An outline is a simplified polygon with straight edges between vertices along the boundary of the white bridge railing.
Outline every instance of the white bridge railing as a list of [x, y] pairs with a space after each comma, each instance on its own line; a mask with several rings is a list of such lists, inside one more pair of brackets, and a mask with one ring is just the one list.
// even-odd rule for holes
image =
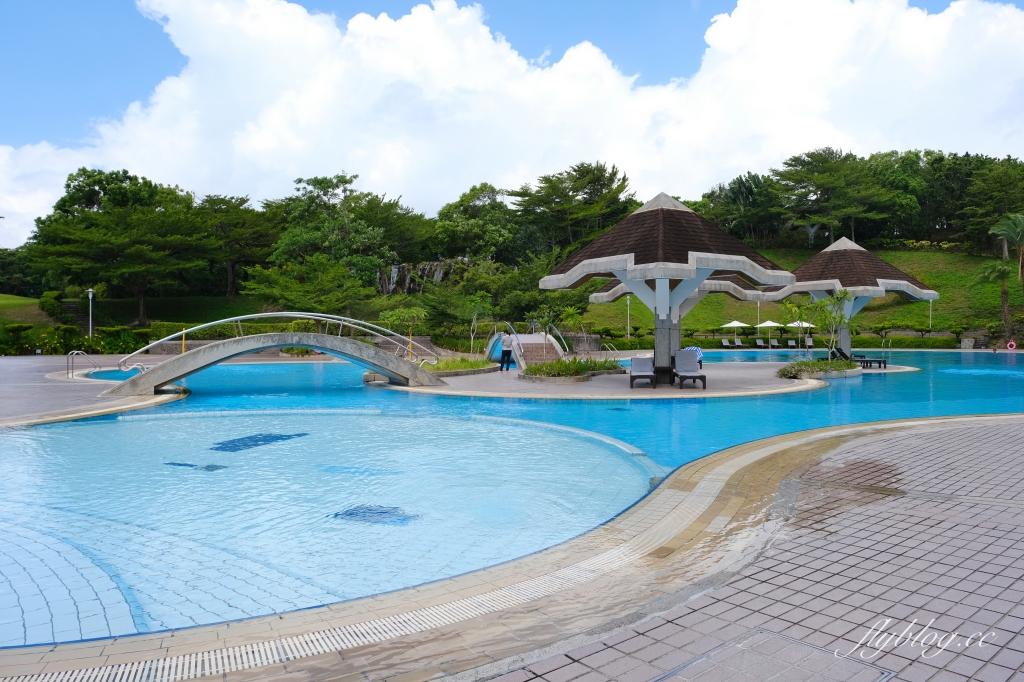
[[194, 333], [200, 330], [224, 324], [233, 324], [238, 336], [244, 336], [243, 321], [256, 319], [275, 318], [307, 319], [325, 324], [325, 331], [329, 333], [332, 324], [338, 324], [337, 336], [341, 336], [346, 326], [362, 335], [368, 335], [376, 339], [381, 339], [396, 346], [394, 353], [397, 356], [407, 355], [411, 361], [420, 366], [427, 364], [436, 365], [439, 359], [436, 352], [409, 338], [391, 330], [362, 320], [326, 314], [298, 312], [270, 312], [233, 317], [203, 324], [176, 333], [151, 343], [121, 359], [117, 365], [123, 371], [134, 369], [144, 372], [149, 368], [141, 363], [130, 363], [134, 358], [157, 346]]

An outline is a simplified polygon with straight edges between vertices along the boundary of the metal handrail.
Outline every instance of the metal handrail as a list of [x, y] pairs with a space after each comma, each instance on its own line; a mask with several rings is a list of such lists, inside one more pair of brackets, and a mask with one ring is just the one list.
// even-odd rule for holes
[[100, 365], [93, 360], [85, 351], [79, 350], [74, 350], [68, 353], [66, 361], [66, 377], [72, 378], [74, 374], [74, 358], [77, 356], [82, 356], [92, 365], [94, 369], [100, 369]]
[[563, 349], [564, 347], [565, 354], [569, 354], [569, 350], [568, 345], [558, 329], [551, 322], [547, 326], [555, 331], [562, 343]]
[[601, 346], [601, 350], [609, 352], [619, 352], [617, 348], [613, 344], [609, 343], [603, 343]]
[[516, 343], [519, 347], [520, 353], [524, 353], [522, 343], [513, 325], [506, 321], [501, 322], [506, 325], [510, 330], [514, 338]]
[[[419, 366], [428, 363], [435, 366], [439, 359], [437, 353], [417, 342], [386, 328], [367, 322], [347, 317], [316, 313], [294, 312], [269, 312], [238, 316], [196, 326], [176, 333], [154, 342], [126, 356], [119, 361], [118, 366], [123, 371], [134, 369], [144, 372], [147, 368], [141, 364], [128, 365], [128, 361], [137, 355], [141, 354], [158, 345], [212, 326], [230, 323], [237, 323], [240, 330], [242, 320], [276, 317], [307, 319], [329, 323], [335, 322], [339, 324], [338, 336], [341, 336], [345, 324], [360, 331], [396, 344], [402, 353], [409, 352], [408, 344], [415, 346], [429, 356], [421, 359], [420, 353], [411, 352]], [[395, 339], [400, 339], [402, 343], [397, 343]]]

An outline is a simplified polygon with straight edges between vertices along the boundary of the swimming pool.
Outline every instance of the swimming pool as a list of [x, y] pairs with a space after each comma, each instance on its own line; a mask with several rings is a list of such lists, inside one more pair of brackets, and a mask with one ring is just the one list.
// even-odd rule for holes
[[[0, 451], [6, 466], [0, 497], [12, 501], [0, 510], [0, 642], [8, 646], [160, 630], [301, 608], [404, 587], [486, 566], [550, 546], [601, 524], [645, 494], [650, 476], [735, 444], [782, 433], [836, 424], [912, 417], [1024, 411], [1024, 360], [1012, 353], [892, 352], [890, 362], [921, 367], [921, 372], [866, 375], [803, 393], [725, 399], [578, 401], [445, 397], [365, 387], [360, 366], [347, 363], [220, 365], [185, 379], [193, 395], [175, 403], [130, 414], [0, 432]], [[777, 360], [792, 354], [745, 352], [706, 353], [707, 362]], [[560, 425], [616, 438], [646, 451], [654, 465], [607, 440], [553, 427]]]

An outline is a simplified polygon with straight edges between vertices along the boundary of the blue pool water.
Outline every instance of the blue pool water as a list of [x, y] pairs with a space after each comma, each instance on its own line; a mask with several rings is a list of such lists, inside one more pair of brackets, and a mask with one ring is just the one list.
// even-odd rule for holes
[[[184, 379], [192, 394], [176, 403], [124, 415], [0, 432], [0, 456], [6, 468], [0, 489], [0, 645], [32, 644], [174, 628], [301, 608], [404, 587], [490, 565], [561, 542], [606, 521], [647, 492], [649, 477], [729, 446], [773, 435], [829, 425], [913, 417], [1024, 411], [1024, 356], [1004, 353], [891, 352], [890, 363], [921, 367], [921, 372], [873, 375], [837, 381], [821, 390], [751, 398], [664, 400], [575, 401], [441, 397], [364, 386], [361, 367], [346, 363], [222, 365]], [[706, 352], [706, 363], [793, 359], [795, 353]], [[644, 450], [656, 465], [630, 455], [611, 443], [571, 430], [580, 429], [619, 439]]]

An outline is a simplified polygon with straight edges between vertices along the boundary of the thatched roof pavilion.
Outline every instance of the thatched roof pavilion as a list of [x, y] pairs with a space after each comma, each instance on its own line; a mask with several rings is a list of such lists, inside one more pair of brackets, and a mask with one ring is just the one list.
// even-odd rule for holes
[[[678, 348], [679, 320], [709, 291], [719, 287], [741, 291], [740, 287], [720, 278], [731, 275], [749, 284], [790, 286], [795, 280], [793, 274], [784, 270], [749, 246], [728, 234], [665, 193], [661, 193], [562, 264], [540, 282], [541, 289], [572, 289], [595, 277], [613, 278], [620, 283], [590, 297], [593, 302], [612, 300], [630, 292], [655, 313], [655, 365], [668, 368], [672, 350]], [[702, 285], [710, 279], [711, 283], [701, 291]]]

